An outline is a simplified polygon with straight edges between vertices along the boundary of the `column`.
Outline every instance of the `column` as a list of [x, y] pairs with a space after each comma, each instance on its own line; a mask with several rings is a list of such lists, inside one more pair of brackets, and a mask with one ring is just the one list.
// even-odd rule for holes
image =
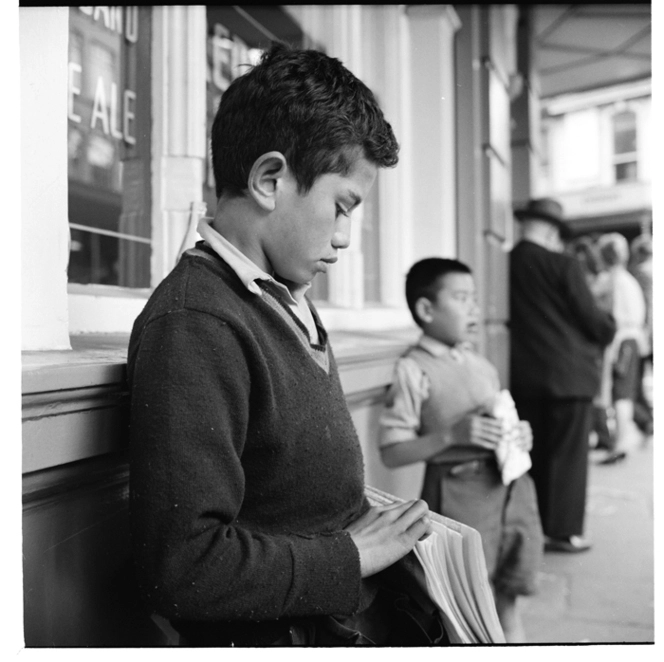
[[512, 80], [515, 86], [511, 107], [514, 128], [512, 132], [511, 147], [512, 169], [512, 197], [515, 208], [520, 206], [536, 195], [540, 135], [540, 110], [537, 80], [533, 62], [534, 53], [532, 24], [532, 8], [523, 5], [519, 10], [519, 20], [517, 32], [517, 69], [519, 78]]
[[196, 219], [192, 217], [192, 204], [195, 209], [201, 204], [205, 154], [207, 148], [206, 125], [206, 6], [155, 6], [153, 21], [153, 73], [152, 90], [154, 123], [152, 136], [153, 146], [152, 176], [153, 192], [152, 214], [153, 230], [152, 281], [155, 286], [171, 271], [181, 250], [192, 246], [196, 238], [195, 229]]
[[414, 261], [429, 256], [457, 256], [456, 218], [456, 181], [454, 35], [461, 23], [452, 5], [414, 5], [407, 8], [410, 31], [412, 154], [412, 216]]
[[[19, 11], [21, 159], [21, 325], [23, 350], [51, 350], [70, 349], [68, 330], [67, 272], [69, 250], [67, 156], [68, 31], [69, 7], [20, 7]], [[9, 283], [9, 289], [17, 285]]]

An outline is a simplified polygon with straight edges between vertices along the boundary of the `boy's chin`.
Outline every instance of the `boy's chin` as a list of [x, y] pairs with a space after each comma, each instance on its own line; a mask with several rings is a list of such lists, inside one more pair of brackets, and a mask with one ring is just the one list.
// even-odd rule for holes
[[469, 343], [474, 345], [478, 342], [479, 336], [477, 330], [472, 332], [466, 332], [463, 336], [459, 341], [459, 343]]

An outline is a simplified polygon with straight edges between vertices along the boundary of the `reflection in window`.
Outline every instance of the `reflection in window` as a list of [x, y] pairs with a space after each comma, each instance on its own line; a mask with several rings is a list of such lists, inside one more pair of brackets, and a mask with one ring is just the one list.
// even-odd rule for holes
[[[149, 265], [150, 255], [150, 241], [138, 242], [135, 238], [127, 239], [120, 238], [115, 234], [104, 234], [72, 226], [71, 231], [69, 274], [70, 282], [89, 284], [117, 285], [120, 280], [120, 270], [133, 271], [128, 279], [137, 282], [149, 282], [149, 272], [144, 265]], [[129, 255], [133, 259], [126, 259]], [[141, 273], [142, 268], [145, 272]]]
[[72, 7], [69, 11], [68, 158], [68, 183], [69, 221], [71, 236], [68, 274], [70, 283], [115, 285], [134, 288], [150, 287], [151, 226], [150, 222], [150, 87], [151, 7]]

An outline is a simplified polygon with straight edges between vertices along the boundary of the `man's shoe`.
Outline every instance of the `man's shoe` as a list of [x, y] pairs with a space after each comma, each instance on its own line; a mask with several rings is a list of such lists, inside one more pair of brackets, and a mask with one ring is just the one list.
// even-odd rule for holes
[[579, 536], [573, 535], [565, 538], [555, 538], [545, 537], [544, 551], [549, 552], [554, 552], [577, 553], [589, 550], [592, 545], [588, 540]]

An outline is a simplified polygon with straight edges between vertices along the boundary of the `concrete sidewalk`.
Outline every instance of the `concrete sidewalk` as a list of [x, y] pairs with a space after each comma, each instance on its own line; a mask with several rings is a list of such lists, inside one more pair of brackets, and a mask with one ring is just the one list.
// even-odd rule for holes
[[[596, 465], [596, 453], [591, 451], [586, 522], [586, 533], [593, 543], [592, 550], [580, 554], [546, 553], [540, 577], [540, 590], [538, 595], [522, 599], [522, 611], [526, 635], [528, 643], [587, 643], [654, 642], [653, 467], [653, 438], [637, 445], [625, 461], [609, 466]], [[651, 646], [634, 649], [634, 655], [653, 652]]]

